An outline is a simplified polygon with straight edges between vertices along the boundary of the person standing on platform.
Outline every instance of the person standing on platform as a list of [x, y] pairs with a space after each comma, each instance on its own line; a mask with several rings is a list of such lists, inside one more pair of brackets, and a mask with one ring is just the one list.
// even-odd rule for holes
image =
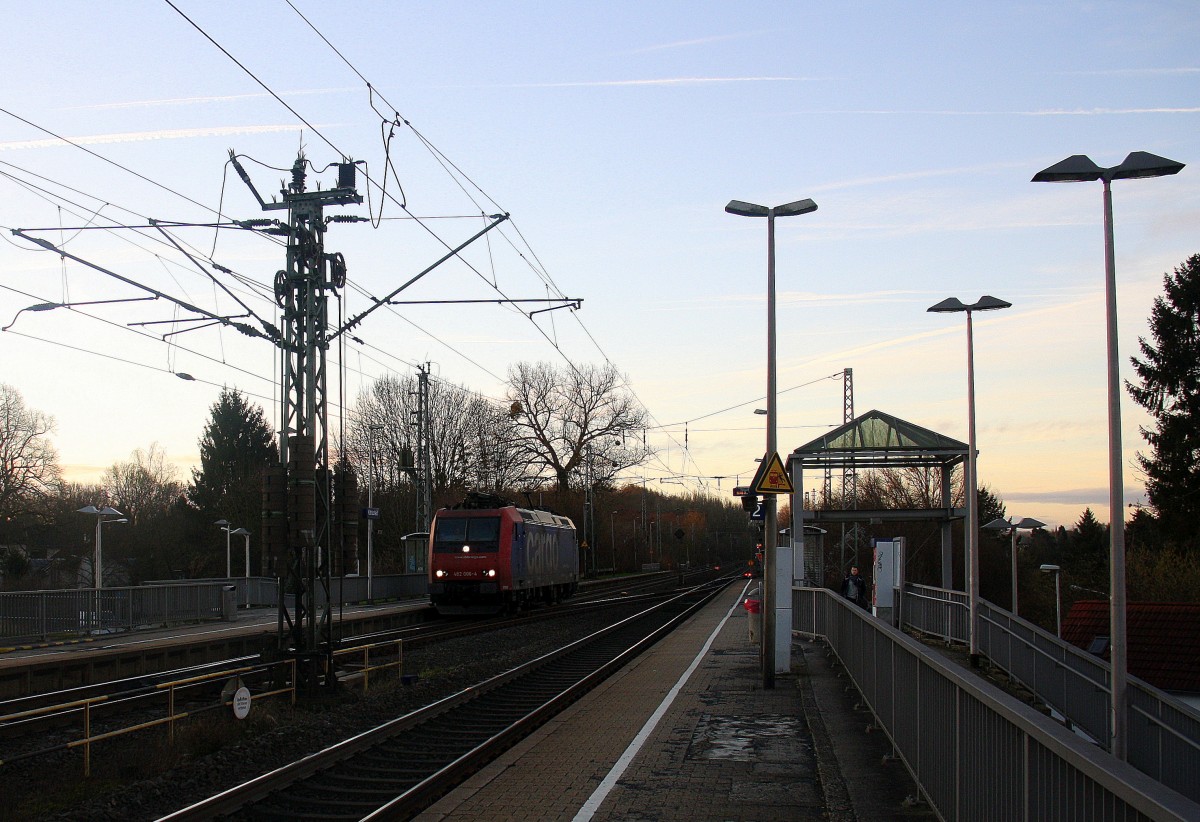
[[843, 596], [866, 610], [868, 606], [866, 592], [866, 582], [857, 566], [852, 566], [843, 582], [842, 591]]

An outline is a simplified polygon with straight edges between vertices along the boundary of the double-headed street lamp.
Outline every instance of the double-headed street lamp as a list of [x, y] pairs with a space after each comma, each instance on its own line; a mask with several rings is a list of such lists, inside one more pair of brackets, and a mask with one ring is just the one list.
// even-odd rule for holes
[[1127, 704], [1126, 699], [1126, 612], [1123, 479], [1120, 404], [1120, 383], [1118, 360], [1116, 294], [1111, 182], [1120, 179], [1138, 179], [1172, 175], [1181, 171], [1185, 164], [1141, 151], [1130, 153], [1121, 164], [1108, 168], [1100, 167], [1085, 155], [1074, 155], [1039, 172], [1032, 178], [1032, 182], [1102, 182], [1105, 256], [1107, 350], [1110, 542], [1110, 637], [1112, 689], [1112, 709], [1111, 753], [1121, 759], [1126, 759]]
[[1018, 530], [1031, 530], [1045, 526], [1046, 524], [1032, 518], [1022, 518], [1018, 520], [998, 518], [987, 523], [981, 528], [999, 531], [1009, 530], [1011, 537], [1011, 611], [1014, 616], [1018, 615], [1018, 571], [1017, 534]]
[[97, 516], [93, 552], [93, 587], [98, 590], [102, 588], [102, 525], [107, 522], [114, 522], [127, 523], [128, 521], [121, 512], [109, 506], [99, 509], [92, 505], [77, 509], [77, 512]]
[[979, 657], [977, 639], [977, 615], [979, 591], [978, 516], [976, 458], [973, 346], [973, 329], [972, 314], [976, 311], [998, 310], [1011, 307], [1011, 303], [986, 295], [971, 305], [963, 304], [959, 299], [950, 297], [927, 309], [928, 312], [939, 313], [965, 312], [967, 319], [968, 430], [968, 458], [966, 464], [966, 498], [967, 520], [965, 531], [967, 588], [969, 605], [969, 651], [972, 664], [978, 665]]
[[[725, 208], [726, 212], [740, 216], [767, 218], [768, 235], [767, 240], [767, 382], [766, 459], [773, 457], [777, 451], [776, 435], [777, 430], [775, 264], [774, 218], [806, 214], [816, 210], [818, 205], [810, 198], [773, 207], [769, 207], [731, 199]], [[777, 514], [774, 494], [767, 494], [764, 501], [764, 553], [765, 567], [762, 668], [763, 686], [768, 689], [774, 687], [775, 669], [775, 605], [777, 526]]]

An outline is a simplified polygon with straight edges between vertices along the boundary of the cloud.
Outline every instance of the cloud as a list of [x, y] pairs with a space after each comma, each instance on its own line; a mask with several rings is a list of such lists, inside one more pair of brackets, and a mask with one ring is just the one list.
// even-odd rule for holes
[[920, 116], [1014, 116], [1025, 117], [1070, 116], [1126, 115], [1137, 114], [1187, 114], [1200, 113], [1200, 107], [1155, 107], [1151, 108], [1094, 108], [1023, 110], [959, 110], [937, 109], [820, 109], [787, 111], [780, 114], [814, 116], [827, 115]]
[[1021, 116], [1083, 116], [1106, 115], [1152, 114], [1161, 113], [1183, 113], [1187, 114], [1200, 113], [1200, 107], [1157, 107], [1153, 108], [1130, 108], [1126, 109], [1104, 108], [1078, 109], [1055, 109], [1027, 112], [1012, 112]]
[[[233, 126], [118, 133], [69, 137], [65, 139], [79, 145], [99, 145], [164, 140], [184, 139], [284, 132], [297, 132], [307, 128], [302, 124], [285, 124], [283, 125]], [[34, 140], [0, 142], [0, 151], [5, 151], [60, 147], [65, 144], [64, 140], [53, 138]]]
[[1152, 75], [1156, 76], [1167, 75], [1194, 74], [1200, 73], [1200, 67], [1176, 67], [1172, 68], [1134, 68], [1099, 70], [1082, 70], [1059, 72], [1065, 75], [1090, 76], [1145, 76]]
[[762, 32], [746, 32], [748, 33], [719, 35], [648, 46], [634, 50], [630, 53], [637, 54], [672, 49], [689, 47], [744, 38], [754, 36]]
[[[66, 111], [89, 110], [106, 110], [171, 106], [198, 105], [217, 103], [227, 103], [266, 98], [271, 99], [271, 95], [264, 92], [253, 93], [174, 98], [107, 103], [67, 107], [59, 110]], [[358, 90], [353, 88], [331, 88], [327, 89], [316, 89], [281, 92], [280, 96], [284, 97], [341, 93]]]
[[[1003, 496], [1006, 503], [1024, 503], [1069, 504], [1108, 508], [1108, 486], [1098, 487], [1025, 492], [1017, 491], [1006, 491]], [[1125, 487], [1125, 499], [1130, 501], [1143, 499], [1145, 495], [1143, 487]]]
[[586, 81], [545, 83], [507, 84], [499, 87], [512, 88], [557, 88], [580, 87], [635, 87], [658, 86], [679, 86], [736, 83], [765, 82], [790, 82], [803, 81], [810, 78], [786, 76], [749, 76], [747, 77], [688, 77], [628, 80]]
[[[823, 293], [803, 291], [782, 291], [777, 294], [778, 302], [785, 305], [799, 303], [833, 306], [838, 305], [882, 304], [917, 302], [919, 298], [930, 297], [934, 292], [894, 290], [847, 293]], [[766, 298], [765, 294], [721, 294], [698, 300], [673, 300], [660, 303], [648, 310], [660, 312], [673, 312], [726, 307], [732, 304], [762, 304]]]

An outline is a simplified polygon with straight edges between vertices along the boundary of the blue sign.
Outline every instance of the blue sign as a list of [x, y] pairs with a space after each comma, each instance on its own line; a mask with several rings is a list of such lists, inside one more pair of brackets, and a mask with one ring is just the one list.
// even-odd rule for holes
[[377, 507], [367, 507], [362, 509], [362, 514], [365, 519], [370, 520], [380, 520], [380, 509]]
[[765, 519], [764, 504], [759, 502], [754, 512], [750, 513], [749, 520], [752, 521], [764, 521]]

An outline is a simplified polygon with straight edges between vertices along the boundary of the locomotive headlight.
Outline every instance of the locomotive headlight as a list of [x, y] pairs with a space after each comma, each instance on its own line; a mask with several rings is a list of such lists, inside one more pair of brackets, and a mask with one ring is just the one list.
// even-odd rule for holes
[[444, 576], [445, 575], [445, 571], [441, 569], [437, 569], [435, 572], [435, 576], [436, 578], [440, 578]]
[[462, 548], [462, 552], [465, 553], [469, 553], [471, 549], [469, 545], [463, 545]]
[[486, 572], [486, 576], [494, 578], [496, 576], [496, 572], [495, 569], [490, 569]]

